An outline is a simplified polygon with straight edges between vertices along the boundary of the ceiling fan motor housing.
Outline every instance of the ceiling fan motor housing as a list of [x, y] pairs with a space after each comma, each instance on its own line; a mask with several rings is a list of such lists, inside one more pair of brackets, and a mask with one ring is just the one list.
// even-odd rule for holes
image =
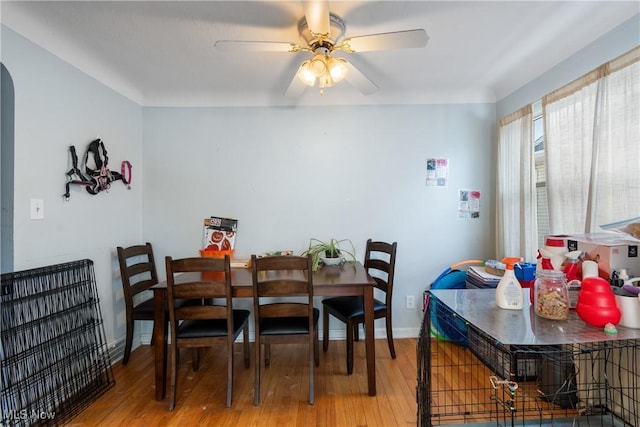
[[298, 30], [300, 35], [305, 41], [311, 50], [318, 53], [318, 49], [326, 49], [327, 53], [330, 53], [343, 37], [346, 29], [346, 26], [342, 18], [330, 12], [330, 34], [314, 34], [309, 30], [306, 17], [301, 18], [298, 24]]

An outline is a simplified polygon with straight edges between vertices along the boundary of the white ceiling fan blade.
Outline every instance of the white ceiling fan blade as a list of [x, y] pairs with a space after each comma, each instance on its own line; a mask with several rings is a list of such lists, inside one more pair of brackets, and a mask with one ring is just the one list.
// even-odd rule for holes
[[298, 73], [301, 67], [298, 67], [291, 81], [284, 94], [287, 98], [299, 98], [308, 86], [302, 82], [298, 77]]
[[304, 12], [308, 28], [312, 34], [321, 35], [329, 35], [330, 31], [330, 17], [328, 0], [302, 0]]
[[349, 61], [345, 61], [348, 71], [344, 79], [360, 91], [363, 95], [370, 95], [378, 90], [378, 86], [367, 77], [351, 63]]
[[292, 43], [284, 42], [254, 41], [228, 40], [217, 40], [214, 45], [215, 48], [222, 51], [231, 51], [235, 52], [240, 51], [250, 51], [257, 52], [255, 51], [268, 52], [296, 52], [300, 50], [300, 46]]
[[375, 34], [355, 37], [344, 40], [341, 46], [344, 51], [349, 52], [357, 52], [374, 51], [394, 49], [411, 48], [421, 48], [426, 46], [429, 38], [424, 29], [411, 30], [385, 33]]

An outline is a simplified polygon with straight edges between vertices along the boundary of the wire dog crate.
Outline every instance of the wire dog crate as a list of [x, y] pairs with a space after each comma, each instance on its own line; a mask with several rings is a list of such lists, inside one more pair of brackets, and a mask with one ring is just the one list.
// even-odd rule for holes
[[0, 311], [1, 345], [0, 349], [2, 393], [1, 404], [2, 414], [0, 426], [61, 425], [68, 421], [115, 384], [110, 360], [106, 350], [105, 337], [93, 269], [93, 262], [89, 259], [1, 275]]
[[576, 316], [563, 323], [536, 319], [532, 310], [517, 311], [496, 309], [492, 290], [440, 290], [431, 292], [418, 342], [418, 426], [470, 424], [505, 426], [640, 426], [640, 331], [620, 327], [617, 336], [606, 336], [602, 330], [587, 326]]

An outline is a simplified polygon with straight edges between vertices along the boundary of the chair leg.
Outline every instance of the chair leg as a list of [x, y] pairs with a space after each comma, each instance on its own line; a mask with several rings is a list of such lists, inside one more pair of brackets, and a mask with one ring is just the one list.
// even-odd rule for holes
[[329, 339], [329, 315], [327, 307], [323, 307], [323, 352], [327, 352], [328, 351]]
[[359, 324], [357, 323], [353, 323], [353, 331], [354, 341], [358, 342], [359, 340]]
[[250, 350], [249, 333], [248, 324], [243, 330], [243, 346], [244, 364], [247, 369], [250, 367]]
[[152, 335], [150, 344], [153, 346], [155, 342], [155, 321], [153, 321], [152, 326]]
[[[178, 348], [178, 351], [176, 353], [176, 360], [179, 365], [180, 362], [180, 352]], [[171, 326], [170, 322], [167, 326], [167, 330], [170, 331], [171, 331]], [[176, 322], [176, 329], [177, 331], [178, 322]], [[171, 338], [172, 340], [174, 339], [172, 338]]]
[[388, 313], [386, 317], [386, 328], [388, 344], [392, 360], [396, 358], [396, 355], [394, 345], [392, 328], [391, 313]]
[[316, 365], [316, 351], [318, 350], [317, 329], [315, 333], [310, 333], [310, 339], [308, 353], [309, 351], [309, 398], [308, 400], [309, 404], [314, 404], [314, 365]]
[[319, 339], [317, 327], [314, 334], [314, 358], [315, 366], [319, 368], [320, 363], [319, 358]]
[[[347, 333], [346, 347], [347, 369], [347, 374], [350, 375], [353, 373], [353, 350], [354, 344], [353, 346], [354, 336], [354, 325], [347, 324], [347, 329], [346, 327]], [[355, 325], [357, 328], [357, 323]]]
[[134, 321], [127, 319], [125, 346], [122, 362], [123, 365], [127, 365], [130, 356], [132, 344], [133, 333], [134, 325]]
[[227, 408], [231, 407], [232, 401], [233, 379], [233, 369], [234, 359], [233, 342], [231, 339], [231, 343], [229, 343], [227, 362], [227, 395], [226, 406]]
[[254, 353], [255, 351], [254, 363], [255, 367], [254, 368], [255, 377], [254, 378], [254, 404], [255, 406], [259, 405], [260, 401], [260, 377], [261, 361], [260, 340], [259, 336], [256, 336], [254, 344]]
[[171, 365], [170, 374], [170, 388], [169, 403], [168, 410], [171, 411], [175, 408], [176, 391], [177, 371], [177, 353], [178, 351], [176, 343], [172, 343], [170, 347], [170, 361]]

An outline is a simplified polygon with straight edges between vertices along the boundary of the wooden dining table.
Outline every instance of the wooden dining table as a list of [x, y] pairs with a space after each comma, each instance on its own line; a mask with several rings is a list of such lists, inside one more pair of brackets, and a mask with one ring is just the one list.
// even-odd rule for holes
[[[368, 388], [368, 393], [371, 397], [376, 395], [376, 383], [375, 362], [373, 292], [376, 283], [359, 261], [347, 262], [340, 266], [322, 266], [313, 273], [313, 285], [314, 296], [363, 296], [365, 311], [365, 340]], [[167, 377], [167, 329], [168, 320], [165, 314], [165, 310], [167, 294], [167, 284], [165, 280], [151, 287], [154, 293], [154, 330], [155, 374], [155, 400], [163, 400], [165, 396]], [[232, 292], [234, 298], [253, 298], [252, 269], [242, 268], [234, 269], [232, 271]], [[183, 273], [175, 277], [175, 283], [197, 280], [200, 273]]]

